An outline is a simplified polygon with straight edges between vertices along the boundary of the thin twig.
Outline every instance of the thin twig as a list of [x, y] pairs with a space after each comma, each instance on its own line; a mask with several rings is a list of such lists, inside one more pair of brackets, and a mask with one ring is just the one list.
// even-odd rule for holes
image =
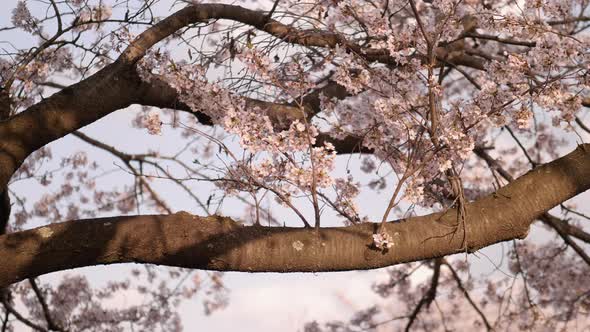
[[436, 295], [440, 274], [440, 267], [442, 262], [441, 258], [435, 260], [435, 264], [433, 274], [431, 281], [431, 284], [429, 289], [426, 293], [421, 299], [418, 304], [410, 315], [409, 320], [404, 331], [408, 332], [416, 319], [421, 310], [424, 305], [429, 306], [434, 299]]
[[444, 265], [450, 270], [456, 282], [458, 287], [461, 291], [466, 299], [478, 314], [482, 320], [488, 331], [490, 331], [493, 329], [489, 322], [484, 314], [474, 301], [473, 301], [468, 292], [464, 286], [460, 277], [453, 267], [446, 261], [444, 261]]
[[590, 128], [583, 123], [582, 121], [579, 117], [575, 117], [575, 121], [580, 127], [582, 129], [588, 133], [590, 133]]
[[49, 331], [45, 328], [41, 326], [36, 324], [30, 320], [21, 315], [21, 314], [12, 307], [4, 297], [2, 297], [1, 302], [6, 310], [11, 314], [18, 320], [24, 324], [37, 331], [47, 332]]
[[276, 9], [278, 4], [280, 0], [275, 0], [274, 4], [273, 5], [273, 6], [268, 14], [266, 20], [267, 18], [267, 22], [271, 20], [273, 14]]
[[515, 141], [533, 168], [534, 168], [539, 164], [533, 160], [526, 149], [522, 144], [520, 141], [509, 126], [504, 126], [504, 127]]
[[49, 330], [58, 331], [63, 331], [65, 330], [58, 326], [55, 321], [51, 315], [49, 308], [45, 299], [34, 278], [29, 278], [28, 280], [42, 308], [43, 313], [48, 325]]

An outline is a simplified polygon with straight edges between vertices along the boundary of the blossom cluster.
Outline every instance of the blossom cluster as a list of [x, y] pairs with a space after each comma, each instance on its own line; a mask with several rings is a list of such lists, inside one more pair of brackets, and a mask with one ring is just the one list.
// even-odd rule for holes
[[[587, 75], [573, 69], [589, 62], [585, 50], [585, 37], [565, 38], [559, 27], [546, 24], [539, 18], [569, 16], [573, 8], [527, 2], [519, 15], [509, 9], [510, 5], [494, 7], [475, 1], [450, 1], [416, 2], [422, 24], [413, 18], [394, 22], [384, 18], [382, 8], [362, 5], [358, 0], [346, 0], [335, 3], [323, 2], [309, 8], [304, 4], [293, 5], [300, 9], [317, 10], [326, 29], [344, 36], [353, 36], [356, 29], [370, 36], [361, 52], [354, 51], [345, 43], [338, 43], [328, 51], [320, 64], [295, 54], [287, 61], [277, 63], [280, 55], [258, 49], [249, 33], [243, 47], [232, 40], [232, 48], [220, 53], [230, 57], [217, 58], [216, 63], [236, 58], [261, 88], [279, 100], [290, 100], [296, 105], [299, 97], [321, 86], [311, 78], [330, 72], [328, 79], [345, 88], [348, 95], [344, 100], [320, 95], [320, 109], [329, 135], [336, 138], [360, 137], [363, 148], [371, 149], [376, 157], [405, 179], [404, 194], [408, 202], [427, 207], [449, 198], [450, 187], [439, 181], [449, 171], [471, 165], [468, 161], [476, 145], [483, 145], [498, 128], [509, 126], [522, 131], [530, 130], [539, 108], [553, 115], [555, 125], [572, 123], [588, 85]], [[316, 122], [304, 118], [307, 114], [302, 105], [300, 118], [280, 128], [263, 107], [250, 105], [217, 82], [209, 82], [206, 67], [172, 61], [168, 55], [153, 53], [144, 60], [144, 66], [176, 88], [182, 101], [195, 111], [207, 114], [230, 133], [239, 137], [240, 144], [251, 156], [235, 161], [241, 171], [231, 167], [225, 176], [234, 180], [227, 188], [237, 188], [236, 183], [252, 182], [291, 194], [289, 185], [309, 191], [314, 182], [322, 189], [335, 182], [329, 178], [334, 152], [330, 146], [314, 147], [319, 127]], [[440, 63], [427, 58], [428, 43], [424, 34], [437, 39], [435, 53], [437, 60], [451, 62], [468, 57], [476, 70], [449, 70], [452, 83], [444, 83], [434, 70]], [[368, 53], [392, 57], [384, 65], [367, 61]], [[397, 13], [408, 4], [404, 1], [387, 1], [388, 10]], [[356, 210], [343, 199], [333, 206], [351, 212]], [[465, 38], [466, 33], [487, 36], [481, 39]], [[466, 193], [480, 192], [467, 188]]]
[[150, 135], [160, 135], [161, 133], [162, 122], [160, 119], [159, 113], [157, 111], [153, 110], [149, 111], [144, 121], [144, 125], [147, 129]]
[[[217, 185], [229, 193], [235, 194], [241, 191], [254, 192], [261, 188], [271, 190], [284, 200], [298, 192], [308, 193], [312, 190], [328, 187], [334, 182], [330, 174], [334, 166], [335, 154], [334, 148], [329, 142], [319, 146], [314, 146], [319, 132], [315, 125], [308, 123], [303, 119], [293, 121], [285, 130], [277, 130], [265, 110], [258, 107], [248, 107], [242, 98], [232, 96], [228, 90], [215, 83], [207, 81], [205, 69], [199, 66], [182, 63], [175, 63], [167, 54], [151, 54], [140, 65], [140, 72], [144, 80], [162, 79], [178, 91], [180, 100], [189, 106], [195, 112], [205, 113], [225, 129], [227, 133], [238, 136], [242, 147], [252, 155], [245, 160], [233, 158], [233, 165], [229, 165], [222, 181], [218, 181]], [[147, 118], [149, 133], [159, 133], [159, 117], [150, 113]], [[263, 67], [267, 62], [255, 57], [247, 61], [256, 61], [259, 67]], [[266, 78], [276, 77], [276, 72], [268, 70]]]
[[38, 29], [37, 23], [37, 19], [33, 17], [25, 1], [19, 0], [16, 6], [13, 10], [11, 20], [13, 25], [24, 30], [28, 32], [32, 32]]
[[393, 237], [388, 233], [384, 231], [382, 231], [378, 233], [373, 235], [373, 243], [376, 248], [382, 250], [386, 250], [394, 246]]

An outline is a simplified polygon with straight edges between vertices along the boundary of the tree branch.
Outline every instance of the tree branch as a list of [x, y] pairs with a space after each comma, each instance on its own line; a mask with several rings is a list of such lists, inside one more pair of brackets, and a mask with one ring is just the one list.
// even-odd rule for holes
[[51, 315], [50, 310], [45, 299], [34, 278], [29, 278], [29, 282], [35, 294], [41, 305], [44, 316], [48, 325], [49, 330], [56, 331], [63, 331], [65, 330], [58, 326], [55, 321]]
[[541, 214], [540, 219], [547, 224], [553, 227], [555, 230], [564, 241], [568, 245], [590, 266], [590, 256], [586, 253], [582, 247], [577, 244], [574, 240], [570, 238], [569, 234], [567, 234], [566, 230], [561, 227], [555, 221], [556, 218], [551, 217], [546, 213], [542, 215]]
[[409, 320], [405, 328], [405, 331], [408, 332], [416, 319], [421, 310], [423, 306], [429, 306], [431, 302], [435, 299], [440, 275], [440, 269], [442, 261], [441, 259], [437, 259], [434, 264], [433, 273], [430, 286], [427, 292], [423, 296], [412, 312], [409, 316]]
[[[387, 49], [369, 48], [362, 47], [338, 33], [314, 29], [304, 30], [284, 24], [269, 18], [266, 12], [248, 9], [240, 6], [220, 4], [193, 4], [178, 11], [147, 30], [135, 39], [132, 43], [121, 55], [121, 61], [132, 64], [141, 59], [152, 46], [180, 29], [189, 25], [214, 19], [228, 19], [254, 27], [288, 43], [327, 48], [343, 47], [370, 62], [379, 62], [397, 66], [399, 61], [392, 57]], [[481, 70], [485, 69], [483, 63], [475, 57], [464, 54], [447, 59], [457, 65], [464, 65]], [[440, 47], [436, 50], [442, 54], [446, 54], [444, 47]]]
[[[23, 316], [11, 305], [7, 296], [7, 292], [5, 290], [2, 292], [0, 292], [0, 302], [4, 306], [5, 310], [14, 316], [18, 320], [25, 325], [30, 327], [32, 330], [36, 331], [47, 332], [47, 329], [35, 323]], [[5, 286], [1, 286], [0, 288], [2, 288]]]
[[[588, 243], [590, 243], [590, 235], [586, 232], [578, 227], [571, 225], [565, 220], [563, 220], [552, 215], [546, 212], [541, 215], [539, 219], [546, 224], [552, 227], [561, 236], [564, 241], [574, 249], [587, 263], [590, 262], [590, 258], [579, 245], [568, 236], [568, 234]], [[503, 178], [509, 182], [514, 181], [514, 178], [504, 169], [499, 165], [497, 161], [493, 158], [482, 148], [474, 149], [475, 153], [487, 163], [489, 168], [498, 172]]]
[[0, 122], [0, 187], [5, 186], [12, 175], [28, 155], [45, 145], [97, 120], [117, 110], [125, 108], [136, 102], [146, 86], [142, 84], [134, 69], [125, 67], [115, 63], [107, 66], [87, 79], [66, 88], [5, 121]]
[[[383, 229], [395, 237], [395, 245], [386, 253], [372, 249], [372, 235], [376, 232], [378, 224], [368, 223], [336, 228], [323, 228], [318, 231], [304, 228], [241, 226], [230, 219], [217, 216], [201, 217], [182, 212], [169, 215], [127, 216], [71, 221], [0, 236], [0, 288], [21, 280], [55, 271], [91, 265], [135, 262], [213, 270], [260, 272], [310, 272], [370, 269], [443, 256], [464, 251], [462, 234], [453, 234], [452, 230], [456, 224], [456, 210], [443, 212], [386, 223]], [[590, 144], [585, 144], [563, 157], [535, 169], [488, 196], [467, 205], [469, 229], [467, 248], [471, 252], [498, 242], [526, 237], [531, 223], [546, 211], [564, 201], [590, 188]]]
[[451, 271], [453, 277], [457, 284], [457, 286], [464, 296], [480, 317], [482, 321], [486, 327], [487, 331], [493, 331], [493, 327], [490, 324], [485, 315], [473, 300], [464, 286], [460, 277], [450, 263], [449, 264], [446, 260], [442, 263]]
[[[572, 236], [589, 244], [590, 244], [590, 233], [585, 232], [584, 230], [576, 226], [569, 224], [567, 220], [561, 219], [552, 215], [548, 213], [542, 214], [541, 220], [564, 233]], [[550, 221], [546, 219], [550, 219]]]

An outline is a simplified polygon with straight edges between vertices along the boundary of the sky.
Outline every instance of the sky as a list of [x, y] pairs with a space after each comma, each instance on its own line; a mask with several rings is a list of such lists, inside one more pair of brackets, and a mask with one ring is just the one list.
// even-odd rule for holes
[[[179, 308], [186, 331], [202, 330], [209, 331], [235, 331], [238, 325], [240, 331], [301, 331], [305, 322], [313, 321], [348, 320], [353, 313], [383, 300], [371, 291], [371, 284], [386, 277], [386, 268], [372, 271], [304, 274], [300, 273], [287, 274], [267, 273], [256, 274], [238, 273], [225, 273], [224, 281], [230, 290], [230, 300], [227, 308], [207, 316], [203, 312], [201, 295], [197, 294], [194, 299], [184, 302]], [[149, 136], [145, 130], [130, 129], [130, 123], [139, 108], [133, 107], [114, 113], [82, 130], [83, 132], [123, 151], [136, 152], [138, 144], [171, 153], [178, 149], [175, 136], [169, 134], [171, 128], [164, 126], [164, 136]], [[469, 256], [473, 274], [486, 275], [501, 265], [501, 255], [509, 249], [507, 244], [498, 244]], [[114, 167], [112, 157], [100, 151], [90, 150], [87, 144], [74, 137], [69, 136], [50, 144], [54, 154], [65, 155], [84, 149], [106, 169]], [[126, 276], [130, 269], [129, 265], [92, 267], [55, 273], [40, 278], [45, 281], [52, 281], [67, 273], [83, 273], [99, 285], [114, 275]], [[363, 206], [372, 218], [378, 219], [388, 198], [385, 192], [368, 191], [360, 196], [358, 203]], [[194, 202], [160, 182], [163, 197], [174, 197], [174, 210], [195, 211]], [[43, 194], [20, 183], [15, 189], [26, 193], [31, 201]], [[359, 159], [340, 156], [338, 172], [343, 175], [346, 163], [360, 163]], [[546, 238], [548, 234], [536, 226], [528, 238]], [[0, 11], [0, 27], [9, 22], [10, 10]], [[243, 212], [242, 208], [233, 210], [226, 205], [224, 212], [231, 215], [240, 216]], [[427, 273], [419, 272], [413, 278], [417, 282], [428, 277]], [[3, 0], [4, 8], [13, 8], [16, 0]], [[110, 181], [123, 181], [120, 174], [111, 176]], [[131, 300], [123, 297], [116, 300], [123, 304]], [[3, 34], [1, 38], [10, 38], [10, 34]], [[587, 196], [577, 198], [582, 201]]]

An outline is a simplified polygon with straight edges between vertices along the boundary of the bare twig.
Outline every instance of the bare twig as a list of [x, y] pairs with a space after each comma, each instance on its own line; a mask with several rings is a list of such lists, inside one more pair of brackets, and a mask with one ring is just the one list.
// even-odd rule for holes
[[6, 290], [0, 291], [0, 301], [4, 307], [6, 311], [14, 316], [18, 320], [22, 323], [26, 325], [34, 330], [38, 331], [47, 332], [47, 329], [33, 322], [20, 314], [9, 302], [7, 295]]
[[487, 329], [489, 331], [493, 330], [485, 315], [473, 300], [464, 286], [460, 277], [453, 267], [445, 260], [443, 263], [450, 271], [457, 284], [458, 287], [463, 294], [466, 299], [474, 309], [480, 317]]
[[404, 331], [408, 332], [416, 319], [421, 310], [423, 306], [429, 306], [435, 298], [439, 281], [440, 273], [440, 267], [442, 263], [442, 258], [439, 258], [434, 261], [434, 268], [430, 286], [429, 290], [426, 293], [421, 299], [410, 315], [409, 320]]
[[63, 331], [65, 330], [56, 323], [51, 314], [49, 308], [45, 299], [34, 278], [29, 278], [28, 280], [42, 308], [43, 314], [47, 322], [50, 331]]

